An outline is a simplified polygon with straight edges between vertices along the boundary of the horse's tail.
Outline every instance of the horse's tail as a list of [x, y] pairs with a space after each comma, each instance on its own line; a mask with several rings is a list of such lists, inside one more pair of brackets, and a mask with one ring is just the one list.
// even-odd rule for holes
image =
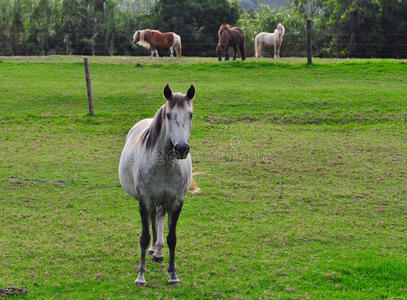
[[180, 36], [174, 33], [174, 47], [176, 52], [177, 58], [180, 58], [182, 55], [182, 49], [181, 40]]
[[[190, 187], [188, 191], [189, 192], [194, 193], [198, 193], [200, 192], [200, 188], [197, 185], [197, 184], [193, 177], [192, 179], [192, 182]], [[205, 174], [208, 172], [196, 172], [198, 173], [193, 173], [193, 176], [199, 175], [201, 174]]]
[[277, 27], [277, 28], [279, 32], [279, 37], [282, 38], [285, 32], [285, 28], [284, 27], [280, 22]]
[[255, 41], [255, 57], [260, 57], [261, 55], [261, 37], [259, 33], [257, 36], [256, 34]]
[[245, 46], [244, 39], [243, 39], [240, 44], [239, 47], [242, 60], [245, 60], [246, 58], [246, 50]]
[[198, 193], [200, 190], [200, 188], [198, 187], [196, 182], [195, 179], [192, 178], [192, 182], [190, 187], [188, 191], [189, 192], [194, 193]]

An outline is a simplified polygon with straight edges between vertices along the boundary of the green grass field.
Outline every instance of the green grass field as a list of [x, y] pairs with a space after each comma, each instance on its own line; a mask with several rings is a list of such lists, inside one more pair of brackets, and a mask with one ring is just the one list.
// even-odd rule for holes
[[[218, 63], [215, 58], [183, 58], [179, 60], [114, 57], [89, 58], [95, 105], [95, 117], [88, 117], [82, 57], [51, 56], [24, 58], [0, 58], [0, 286], [27, 286], [27, 299], [85, 299], [90, 298], [117, 299], [164, 298], [206, 299], [213, 298], [253, 299], [328, 299], [407, 299], [407, 60], [315, 60], [315, 65], [307, 66], [302, 58], [274, 60], [268, 59]], [[137, 202], [126, 194], [119, 185], [117, 171], [119, 158], [128, 130], [140, 119], [152, 116], [164, 101], [162, 90], [167, 83], [176, 91], [186, 92], [191, 83], [197, 89], [191, 144], [194, 170], [200, 193], [187, 195], [177, 229], [178, 237], [176, 264], [181, 287], [167, 287], [168, 248], [163, 263], [155, 264], [147, 260], [147, 286], [141, 290], [134, 285], [139, 258], [140, 221]]]

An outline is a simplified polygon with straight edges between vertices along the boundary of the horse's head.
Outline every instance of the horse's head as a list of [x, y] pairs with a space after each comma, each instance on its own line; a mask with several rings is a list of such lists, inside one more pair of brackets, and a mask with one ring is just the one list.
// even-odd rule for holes
[[140, 32], [139, 30], [135, 32], [133, 36], [133, 43], [135, 44], [140, 41]]
[[280, 22], [277, 27], [278, 33], [279, 31], [279, 35], [281, 38], [284, 34], [285, 32], [285, 28], [284, 27]]
[[175, 153], [177, 159], [185, 159], [189, 152], [189, 145], [190, 133], [192, 125], [193, 109], [191, 101], [195, 95], [195, 89], [192, 84], [186, 95], [179, 93], [173, 94], [168, 84], [164, 87], [164, 96], [167, 100], [165, 108], [165, 122]]
[[218, 53], [218, 60], [221, 61], [222, 57], [222, 56], [226, 51], [230, 33], [230, 25], [226, 24], [228, 25], [221, 25], [218, 31], [218, 35], [219, 39], [216, 49], [216, 50]]

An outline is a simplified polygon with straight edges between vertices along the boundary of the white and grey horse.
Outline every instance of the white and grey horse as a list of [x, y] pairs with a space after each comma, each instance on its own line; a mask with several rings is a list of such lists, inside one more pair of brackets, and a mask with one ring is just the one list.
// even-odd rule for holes
[[152, 223], [153, 242], [148, 252], [152, 257], [153, 261], [158, 262], [163, 260], [162, 249], [164, 245], [164, 239], [163, 235], [165, 214], [168, 213], [168, 229], [167, 242], [169, 249], [169, 284], [177, 286], [180, 282], [176, 275], [175, 265], [176, 229], [177, 221], [183, 205], [184, 197], [192, 183], [192, 164], [189, 152], [189, 145], [190, 133], [192, 125], [193, 109], [191, 101], [195, 95], [195, 89], [192, 84], [186, 95], [179, 93], [173, 94], [170, 88], [167, 84], [164, 90], [164, 96], [167, 101], [157, 112], [154, 118], [145, 119], [140, 121], [133, 126], [127, 136], [125, 145], [121, 155], [119, 167], [119, 177], [121, 185], [128, 194], [138, 200], [141, 219], [142, 233], [140, 238], [141, 254], [138, 276], [135, 282], [138, 286], [146, 285], [145, 276], [145, 259], [148, 247], [150, 243], [149, 223]]
[[272, 46], [273, 44], [274, 48], [274, 58], [279, 58], [280, 56], [280, 50], [282, 43], [282, 38], [285, 32], [285, 28], [284, 27], [280, 22], [277, 27], [273, 33], [262, 32], [258, 34], [255, 38], [255, 55], [256, 57], [260, 57], [262, 53], [262, 48], [264, 44]]

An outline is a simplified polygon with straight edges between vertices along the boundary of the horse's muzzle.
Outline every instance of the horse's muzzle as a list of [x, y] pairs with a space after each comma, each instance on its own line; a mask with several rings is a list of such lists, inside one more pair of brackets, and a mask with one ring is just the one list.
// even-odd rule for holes
[[176, 144], [174, 147], [174, 149], [175, 155], [177, 159], [185, 159], [187, 156], [190, 150], [189, 145], [187, 144]]

